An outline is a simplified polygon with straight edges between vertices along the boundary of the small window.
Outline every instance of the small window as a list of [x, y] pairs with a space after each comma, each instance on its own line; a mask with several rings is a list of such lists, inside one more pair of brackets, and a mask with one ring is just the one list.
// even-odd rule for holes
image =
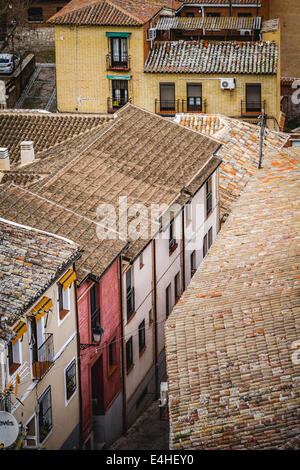
[[91, 331], [93, 335], [93, 331], [94, 331], [101, 326], [100, 315], [100, 308], [98, 304], [97, 291], [98, 293], [97, 284], [93, 284], [93, 285], [90, 290], [90, 304], [91, 324]]
[[109, 369], [109, 374], [110, 374], [116, 369], [117, 365], [117, 353], [116, 342], [116, 338], [115, 338], [109, 343], [108, 350]]
[[133, 345], [132, 336], [126, 343], [126, 369], [128, 373], [129, 371], [133, 365]]
[[170, 223], [169, 228], [169, 254], [171, 254], [174, 252], [178, 245], [177, 244], [174, 233], [174, 221], [173, 219]]
[[208, 232], [208, 248], [209, 250], [212, 244], [213, 238], [213, 228], [211, 227]]
[[186, 17], [191, 18], [193, 18], [195, 16], [194, 12], [187, 12], [186, 15]]
[[127, 321], [131, 318], [134, 313], [135, 309], [135, 299], [134, 288], [132, 285], [132, 268], [130, 268], [126, 273], [126, 297], [127, 317]]
[[196, 254], [195, 250], [191, 253], [190, 258], [190, 264], [191, 274], [191, 278], [192, 278], [196, 271]]
[[208, 217], [212, 211], [212, 178], [210, 177], [206, 182], [205, 186], [206, 190], [206, 217]]
[[145, 320], [143, 320], [140, 324], [138, 328], [139, 344], [139, 350], [140, 354], [144, 350], [146, 345], [145, 340]]
[[186, 204], [185, 209], [185, 213], [186, 225], [187, 225], [191, 222], [192, 216], [192, 208], [191, 203], [187, 203], [189, 204]]
[[58, 286], [58, 294], [59, 314], [59, 319], [62, 320], [70, 311], [70, 287], [69, 287], [65, 290], [64, 291], [63, 285], [59, 283]]
[[149, 311], [149, 325], [153, 323], [153, 311], [151, 308]]
[[76, 390], [76, 363], [75, 358], [66, 369], [65, 373], [66, 389], [66, 397], [67, 401], [73, 396]]
[[21, 363], [21, 342], [19, 339], [14, 345], [13, 342], [9, 342], [7, 347], [7, 351], [8, 365], [9, 375], [11, 375], [20, 367]]
[[51, 389], [49, 386], [48, 388], [41, 397], [38, 401], [38, 422], [39, 438], [39, 442], [42, 443], [51, 431], [52, 427], [52, 417], [51, 394]]
[[174, 281], [175, 293], [175, 302], [177, 303], [178, 299], [179, 300], [181, 292], [180, 291], [180, 272], [178, 272], [175, 277]]
[[42, 22], [43, 20], [43, 11], [42, 7], [30, 7], [32, 8], [28, 8], [28, 21], [31, 22]]
[[166, 317], [168, 317], [170, 315], [171, 311], [171, 285], [170, 283], [166, 289]]
[[140, 269], [142, 269], [144, 265], [143, 258], [143, 253], [141, 253], [139, 259], [139, 265]]
[[203, 257], [204, 259], [206, 255], [208, 250], [208, 235], [206, 234], [203, 239]]
[[220, 13], [214, 12], [209, 12], [211, 13], [207, 13], [207, 17], [212, 18], [216, 18], [220, 17]]
[[241, 12], [242, 13], [238, 13], [238, 17], [243, 18], [251, 18], [252, 16], [252, 14], [251, 13], [247, 13]]

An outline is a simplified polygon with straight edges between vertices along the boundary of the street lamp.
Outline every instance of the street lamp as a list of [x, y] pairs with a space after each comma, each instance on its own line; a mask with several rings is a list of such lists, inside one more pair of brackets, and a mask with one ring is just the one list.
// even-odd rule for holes
[[80, 349], [83, 350], [89, 347], [94, 346], [98, 346], [100, 343], [102, 339], [104, 334], [104, 330], [99, 326], [95, 326], [92, 330], [92, 335], [93, 343], [89, 344], [80, 344]]

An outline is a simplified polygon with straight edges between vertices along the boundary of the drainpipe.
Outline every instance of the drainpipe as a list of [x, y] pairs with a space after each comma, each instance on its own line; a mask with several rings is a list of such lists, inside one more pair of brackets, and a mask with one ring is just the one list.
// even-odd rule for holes
[[[75, 288], [75, 302], [76, 318], [77, 340], [77, 346], [78, 368], [78, 372], [79, 394], [79, 408], [80, 406], [79, 414], [80, 436], [79, 441], [80, 449], [82, 449], [83, 445], [83, 432], [82, 411], [82, 394], [81, 373], [81, 366], [80, 345], [79, 325], [78, 304], [78, 298], [77, 285], [75, 280], [74, 284]], [[75, 272], [75, 264], [73, 268]]]
[[264, 134], [266, 123], [266, 117], [264, 111], [265, 110], [262, 110], [262, 114], [260, 118], [260, 141], [259, 160], [259, 164], [258, 168], [261, 169], [262, 167], [263, 148], [263, 144]]
[[120, 340], [121, 344], [121, 368], [122, 390], [123, 406], [122, 415], [123, 429], [123, 433], [125, 433], [127, 429], [127, 414], [126, 391], [126, 383], [125, 376], [126, 372], [125, 367], [125, 357], [124, 344], [125, 338], [123, 310], [123, 293], [122, 270], [122, 258], [120, 257], [118, 261], [119, 265], [119, 270], [120, 302], [120, 312], [121, 332], [121, 336]]
[[159, 387], [159, 382], [158, 359], [158, 340], [157, 327], [158, 329], [157, 320], [157, 285], [156, 262], [156, 241], [157, 240], [153, 239], [152, 247], [153, 247], [152, 253], [153, 275], [153, 293], [154, 327], [154, 351], [155, 373], [155, 399], [158, 399], [160, 394]]

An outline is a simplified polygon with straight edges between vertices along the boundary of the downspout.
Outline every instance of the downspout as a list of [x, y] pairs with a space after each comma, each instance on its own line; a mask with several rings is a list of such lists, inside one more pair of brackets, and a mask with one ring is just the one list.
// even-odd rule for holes
[[125, 433], [127, 429], [127, 413], [126, 392], [126, 388], [125, 373], [126, 375], [125, 366], [125, 354], [124, 349], [125, 333], [124, 328], [123, 305], [123, 298], [122, 265], [122, 257], [120, 257], [118, 261], [119, 265], [119, 275], [120, 297], [120, 312], [121, 332], [121, 336], [120, 340], [121, 346], [121, 368], [122, 390], [122, 402], [123, 400], [122, 419], [123, 433]]
[[155, 399], [158, 399], [160, 394], [159, 387], [159, 382], [158, 359], [158, 341], [157, 326], [158, 328], [157, 321], [157, 285], [156, 262], [156, 241], [157, 240], [153, 239], [152, 261], [153, 265], [153, 292], [154, 326], [154, 351], [155, 373]]
[[187, 289], [186, 288], [185, 283], [185, 225], [184, 208], [182, 211], [182, 282], [183, 290]]
[[[78, 298], [77, 285], [75, 280], [74, 284], [75, 288], [76, 307], [75, 305], [76, 313], [76, 317], [77, 339], [77, 346], [78, 368], [78, 372], [79, 394], [79, 406], [80, 408], [79, 413], [80, 435], [79, 441], [80, 449], [84, 448], [83, 447], [83, 432], [82, 411], [82, 394], [81, 373], [81, 365], [80, 344], [79, 325], [78, 304]], [[74, 269], [75, 271], [75, 267], [74, 265]]]

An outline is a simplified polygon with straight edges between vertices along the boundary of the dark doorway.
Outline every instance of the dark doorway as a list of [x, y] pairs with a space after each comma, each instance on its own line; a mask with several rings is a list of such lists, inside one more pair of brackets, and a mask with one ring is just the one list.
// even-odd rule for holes
[[103, 372], [103, 360], [102, 355], [95, 363], [92, 367], [91, 372], [92, 389], [92, 393], [93, 415], [104, 415], [104, 395]]

